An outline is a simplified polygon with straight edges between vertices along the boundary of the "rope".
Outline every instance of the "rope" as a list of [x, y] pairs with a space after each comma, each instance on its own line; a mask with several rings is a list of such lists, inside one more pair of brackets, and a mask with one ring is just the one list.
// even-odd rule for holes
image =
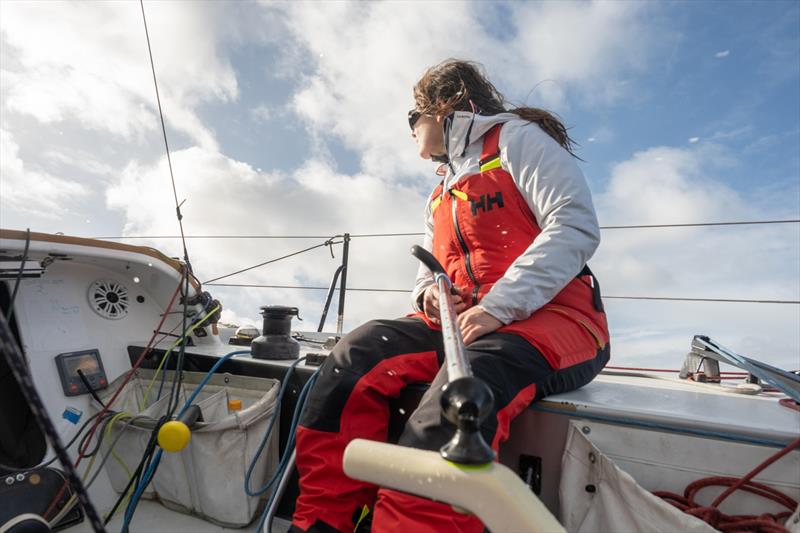
[[14, 304], [24, 271], [24, 268], [28, 258], [28, 253], [31, 240], [30, 235], [30, 228], [27, 228], [25, 245], [19, 269], [10, 299], [6, 316], [6, 320], [10, 326], [14, 310]]
[[7, 321], [0, 314], [0, 349], [5, 357], [11, 371], [28, 403], [29, 407], [41, 429], [46, 435], [55, 454], [61, 463], [67, 477], [63, 486], [71, 485], [77, 498], [84, 510], [93, 530], [97, 533], [106, 531], [94, 506], [89, 498], [86, 488], [78, 475], [76, 468], [72, 465], [71, 460], [53, 423], [46, 410], [26, 365], [24, 358]]
[[[762, 462], [742, 478], [719, 476], [708, 477], [697, 480], [687, 486], [683, 496], [666, 491], [657, 491], [653, 493], [684, 512], [705, 521], [718, 530], [724, 532], [731, 532], [752, 530], [770, 533], [789, 533], [782, 523], [794, 512], [798, 505], [797, 501], [783, 493], [766, 485], [752, 481], [753, 477], [778, 460], [800, 446], [800, 437]], [[749, 515], [727, 515], [718, 510], [719, 505], [735, 491], [740, 489], [773, 501], [790, 509], [776, 514], [765, 513], [759, 516]], [[701, 489], [712, 486], [725, 486], [729, 487], [708, 506], [700, 506], [693, 498]]]
[[[76, 469], [85, 457], [89, 442], [100, 424], [103, 417], [110, 409], [110, 408], [146, 357], [157, 343], [154, 342], [173, 305], [178, 294], [179, 294], [184, 277], [189, 274], [184, 271], [180, 281], [174, 292], [160, 321], [147, 345], [124, 379], [122, 383], [115, 393], [109, 400], [106, 405], [96, 416], [94, 423], [87, 433], [88, 438], [83, 446], [78, 445], [78, 458], [74, 465]], [[53, 498], [44, 514], [45, 518], [53, 510], [55, 505], [59, 500], [69, 484], [65, 481], [58, 493]]]

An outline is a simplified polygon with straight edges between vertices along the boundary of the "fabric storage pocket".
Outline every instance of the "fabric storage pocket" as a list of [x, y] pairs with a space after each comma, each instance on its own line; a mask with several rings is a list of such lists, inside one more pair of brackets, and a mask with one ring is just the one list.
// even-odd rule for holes
[[[199, 508], [200, 502], [197, 492], [199, 484], [204, 481], [198, 477], [197, 463], [192, 460], [194, 443], [196, 439], [196, 432], [202, 428], [202, 422], [192, 430], [192, 437], [185, 449], [178, 453], [163, 453], [157, 475], [154, 477], [153, 484], [160, 499], [191, 509]], [[225, 401], [227, 396], [225, 390], [218, 387], [206, 387], [195, 399], [193, 405], [198, 405], [205, 420], [207, 410], [211, 415], [211, 407], [218, 403]], [[192, 385], [184, 384], [181, 391], [184, 399], [190, 397], [194, 390]], [[185, 404], [185, 399], [179, 404], [178, 413]], [[186, 480], [181, 483], [176, 483], [177, 479]], [[201, 397], [206, 397], [198, 402]]]

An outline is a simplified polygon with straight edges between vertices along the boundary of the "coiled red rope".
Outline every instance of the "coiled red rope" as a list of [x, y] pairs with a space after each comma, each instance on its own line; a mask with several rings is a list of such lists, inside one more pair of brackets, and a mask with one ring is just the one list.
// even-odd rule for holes
[[[653, 493], [684, 512], [703, 520], [716, 529], [725, 533], [742, 532], [789, 533], [782, 523], [794, 512], [798, 505], [797, 501], [785, 494], [764, 484], [752, 481], [753, 477], [778, 460], [800, 446], [799, 437], [777, 453], [771, 456], [757, 466], [742, 478], [716, 476], [699, 479], [686, 487], [683, 496], [666, 491], [657, 491]], [[773, 501], [784, 506], [789, 510], [775, 514], [767, 513], [760, 515], [728, 515], [721, 512], [718, 508], [721, 503], [734, 492], [740, 489]], [[727, 486], [728, 488], [713, 501], [710, 506], [699, 505], [693, 498], [702, 489], [711, 486]]]

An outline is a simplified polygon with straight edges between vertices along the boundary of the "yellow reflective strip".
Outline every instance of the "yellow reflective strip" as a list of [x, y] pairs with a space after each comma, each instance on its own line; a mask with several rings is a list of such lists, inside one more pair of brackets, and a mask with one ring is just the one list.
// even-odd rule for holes
[[482, 470], [491, 467], [493, 463], [491, 461], [487, 463], [479, 464], [461, 464], [450, 461], [445, 459], [446, 463], [460, 470], [467, 471], [473, 471]]
[[480, 171], [483, 172], [493, 169], [501, 167], [501, 160], [499, 156], [498, 157], [480, 166]]
[[451, 189], [450, 191], [452, 195], [459, 199], [464, 201], [468, 200], [468, 196], [465, 192], [459, 191], [455, 189]]
[[438, 207], [442, 200], [441, 197], [436, 197], [431, 203], [431, 210], [432, 212], [436, 210], [437, 206]]
[[368, 506], [365, 504], [362, 508], [360, 516], [356, 523], [354, 528], [354, 532], [357, 530], [360, 524], [369, 513], [370, 511]]

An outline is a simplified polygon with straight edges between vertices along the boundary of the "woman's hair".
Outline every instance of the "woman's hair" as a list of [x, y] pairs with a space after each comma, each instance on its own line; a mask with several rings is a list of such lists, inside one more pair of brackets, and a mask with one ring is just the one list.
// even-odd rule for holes
[[483, 115], [493, 115], [508, 112], [518, 115], [521, 119], [535, 123], [574, 156], [573, 149], [574, 141], [570, 138], [564, 125], [554, 114], [542, 109], [531, 107], [518, 107], [506, 109], [505, 98], [486, 77], [480, 64], [463, 60], [449, 59], [428, 69], [414, 87], [415, 110], [428, 114], [445, 116], [455, 111], [475, 111]]

